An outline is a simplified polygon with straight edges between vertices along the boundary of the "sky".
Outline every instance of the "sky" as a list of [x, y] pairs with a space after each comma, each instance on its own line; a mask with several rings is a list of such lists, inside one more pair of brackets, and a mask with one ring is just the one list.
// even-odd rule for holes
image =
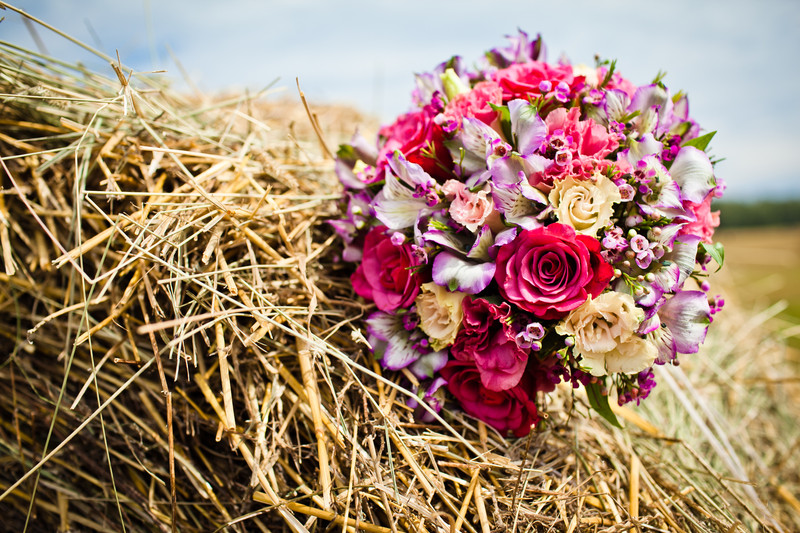
[[[800, 108], [792, 99], [800, 87], [800, 0], [558, 0], [507, 0], [501, 3], [470, 0], [340, 1], [310, 0], [126, 0], [17, 0], [12, 4], [113, 57], [118, 50], [124, 64], [139, 71], [164, 70], [177, 87], [185, 87], [176, 57], [194, 84], [205, 92], [259, 90], [275, 80], [286, 89], [284, 97], [297, 98], [296, 77], [311, 103], [345, 103], [387, 122], [409, 109], [414, 73], [427, 71], [455, 54], [472, 64], [488, 49], [505, 44], [505, 36], [521, 30], [544, 37], [549, 62], [563, 57], [574, 63], [593, 64], [595, 55], [617, 61], [618, 71], [637, 85], [648, 84], [660, 70], [666, 72], [664, 82], [673, 93], [682, 90], [688, 94], [691, 115], [707, 131], [718, 131], [710, 150], [713, 156], [725, 159], [716, 166], [716, 174], [728, 182], [727, 200], [800, 197], [800, 172], [794, 164], [799, 140]], [[58, 59], [85, 62], [89, 67], [114, 77], [108, 65], [42, 27], [36, 29], [48, 53]], [[6, 10], [0, 26], [0, 40], [36, 50], [37, 46], [19, 14]]]

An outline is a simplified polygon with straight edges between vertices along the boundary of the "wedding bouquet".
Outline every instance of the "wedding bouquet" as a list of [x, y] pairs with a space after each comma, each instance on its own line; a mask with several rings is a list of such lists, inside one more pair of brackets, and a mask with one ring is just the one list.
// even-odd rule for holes
[[375, 306], [366, 320], [369, 345], [386, 369], [409, 369], [418, 379], [418, 400], [439, 411], [448, 392], [464, 411], [501, 431], [523, 437], [538, 421], [537, 401], [563, 381], [585, 386], [591, 407], [615, 424], [607, 397], [614, 390], [619, 403], [643, 400], [654, 386], [653, 364], [678, 364], [679, 355], [696, 353], [722, 300], [708, 297], [707, 269], [711, 260], [722, 266], [722, 247], [711, 240], [720, 217], [709, 205], [725, 189], [705, 151], [714, 133], [703, 134], [691, 115], [685, 94], [672, 94], [660, 79], [638, 87], [620, 75], [611, 61], [593, 66], [545, 63], [542, 42], [521, 32], [506, 47], [490, 50], [475, 70], [466, 69], [458, 56], [417, 77], [412, 110], [379, 131], [376, 145], [357, 135], [337, 153], [336, 171], [345, 189], [346, 216], [331, 222], [344, 241], [343, 259], [357, 264], [351, 278], [354, 292]]

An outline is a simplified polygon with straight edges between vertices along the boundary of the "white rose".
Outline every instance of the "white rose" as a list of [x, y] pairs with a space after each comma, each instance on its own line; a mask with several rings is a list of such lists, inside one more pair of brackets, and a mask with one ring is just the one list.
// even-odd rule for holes
[[606, 292], [594, 299], [588, 298], [586, 302], [569, 314], [555, 329], [558, 334], [574, 336], [574, 353], [582, 357], [581, 363], [595, 376], [617, 373], [630, 374], [640, 372], [653, 364], [657, 355], [657, 347], [635, 333], [644, 317], [644, 311], [636, 305], [631, 295], [615, 292]]
[[600, 174], [596, 174], [592, 179], [584, 180], [576, 179], [570, 176], [560, 180], [555, 180], [553, 188], [549, 194], [549, 200], [559, 221], [564, 224], [572, 226], [578, 233], [593, 237], [597, 236], [598, 231], [609, 224], [613, 213], [613, 204], [621, 201], [621, 196], [618, 188], [614, 182]]
[[463, 316], [462, 301], [466, 294], [458, 292], [451, 292], [433, 282], [421, 284], [421, 290], [416, 299], [417, 313], [420, 319], [420, 327], [430, 340], [432, 349], [438, 351], [453, 343], [462, 323]]

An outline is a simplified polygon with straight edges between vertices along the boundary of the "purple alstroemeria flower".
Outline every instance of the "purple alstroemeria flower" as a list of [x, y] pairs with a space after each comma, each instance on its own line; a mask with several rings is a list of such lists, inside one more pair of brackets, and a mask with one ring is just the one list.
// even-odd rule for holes
[[437, 377], [431, 381], [422, 383], [418, 387], [414, 387], [413, 391], [417, 396], [407, 399], [407, 405], [414, 410], [414, 417], [418, 422], [425, 423], [432, 423], [436, 418], [420, 404], [427, 404], [434, 412], [439, 413], [443, 407], [444, 401], [440, 389], [448, 383], [443, 377]]
[[671, 251], [681, 229], [685, 223], [683, 220], [678, 219], [672, 223], [664, 226], [657, 226], [648, 231], [648, 238], [652, 241], [657, 241], [662, 246]]
[[684, 139], [691, 139], [699, 136], [700, 128], [696, 121], [689, 116], [689, 103], [686, 95], [682, 94], [678, 100], [673, 102], [673, 107], [671, 121], [665, 121], [664, 126], [669, 128], [670, 134], [679, 135]]
[[477, 261], [488, 261], [492, 259], [493, 251], [495, 244], [494, 235], [488, 225], [481, 226], [476, 235], [465, 231], [456, 232], [445, 229], [440, 229], [429, 224], [429, 229], [422, 235], [424, 242], [435, 244], [458, 255]]
[[493, 254], [495, 243], [494, 235], [488, 225], [484, 225], [479, 231], [473, 244], [467, 252], [467, 257], [474, 260], [482, 260], [487, 261], [493, 259], [496, 252]]
[[[603, 91], [600, 100], [593, 106], [588, 109], [588, 117], [593, 119], [596, 122], [611, 129], [619, 129], [619, 122], [628, 114], [627, 110], [630, 104], [630, 98], [627, 93], [619, 89], [613, 89], [611, 90]], [[596, 95], [593, 100], [597, 99]]]
[[445, 366], [448, 360], [448, 353], [446, 349], [440, 351], [430, 352], [421, 356], [413, 363], [409, 367], [412, 373], [419, 379], [432, 378]]
[[618, 155], [618, 159], [625, 158], [635, 169], [638, 162], [650, 156], [659, 155], [663, 150], [663, 143], [657, 141], [652, 133], [647, 133], [636, 139], [631, 142], [628, 149], [620, 151]]
[[349, 262], [359, 261], [362, 256], [362, 247], [354, 244], [360, 230], [365, 227], [371, 214], [371, 210], [370, 203], [371, 199], [369, 193], [365, 191], [346, 191], [345, 196], [348, 201], [345, 219], [333, 220], [328, 222], [343, 240], [345, 244], [345, 248], [342, 255], [342, 259]]
[[511, 130], [516, 146], [516, 151], [523, 156], [532, 154], [537, 151], [547, 137], [548, 133], [548, 127], [544, 121], [538, 114], [537, 108], [526, 101], [521, 99], [516, 99], [509, 102], [508, 105], [510, 116]]
[[712, 165], [706, 153], [692, 146], [684, 146], [680, 150], [672, 163], [670, 170], [673, 179], [679, 186], [684, 200], [695, 203], [701, 203], [716, 186]]
[[641, 134], [654, 133], [660, 137], [669, 130], [663, 125], [671, 123], [673, 104], [668, 90], [659, 84], [652, 84], [637, 88], [626, 111], [630, 113], [638, 111], [639, 115], [633, 119], [635, 129]]
[[415, 75], [416, 81], [416, 87], [412, 93], [412, 100], [415, 105], [419, 107], [423, 107], [431, 104], [436, 93], [445, 94], [442, 80], [442, 76], [447, 69], [452, 69], [456, 75], [469, 86], [469, 76], [463, 66], [462, 58], [459, 56], [454, 56], [449, 60], [441, 63], [434, 68], [432, 72], [417, 74]]
[[548, 160], [537, 154], [523, 156], [513, 152], [503, 157], [494, 159], [490, 163], [490, 171], [492, 175], [492, 195], [495, 208], [504, 216], [506, 223], [518, 225], [526, 229], [534, 229], [543, 225], [540, 219], [547, 215], [549, 203], [547, 196], [542, 192], [530, 185], [528, 177], [535, 172], [542, 172]]
[[648, 215], [658, 215], [673, 219], [679, 218], [685, 221], [691, 221], [695, 218], [691, 211], [683, 207], [683, 197], [679, 185], [655, 155], [648, 155], [635, 163], [633, 173], [634, 179], [639, 185], [640, 191], [645, 190], [642, 201], [636, 202], [642, 213]]
[[494, 262], [483, 262], [467, 259], [446, 251], [442, 251], [433, 259], [432, 276], [434, 282], [453, 291], [457, 290], [469, 294], [477, 294], [486, 288], [491, 282], [494, 276], [496, 266]]
[[[381, 362], [384, 367], [393, 370], [399, 370], [407, 367], [415, 363], [421, 358], [431, 353], [427, 345], [427, 339], [418, 329], [408, 330], [402, 315], [377, 311], [369, 316], [366, 320], [368, 334], [368, 341], [372, 347], [375, 354], [381, 357]], [[436, 357], [427, 363], [434, 364]]]
[[444, 249], [453, 251], [460, 254], [465, 255], [466, 251], [469, 246], [467, 239], [467, 232], [462, 232], [458, 233], [445, 229], [441, 229], [433, 227], [429, 224], [428, 230], [423, 233], [422, 237], [425, 243], [437, 245]]
[[629, 114], [637, 111], [641, 114], [633, 120], [636, 131], [642, 134], [651, 132], [660, 138], [667, 134], [679, 135], [686, 139], [695, 138], [699, 133], [699, 128], [696, 122], [689, 117], [688, 100], [684, 94], [675, 102], [672, 98], [668, 89], [659, 84], [638, 87], [626, 111]]
[[[665, 253], [659, 261], [661, 267], [651, 272], [641, 284], [643, 289], [641, 293], [633, 295], [638, 305], [646, 310], [646, 318], [653, 316], [665, 300], [665, 295], [680, 291], [689, 275], [693, 272], [695, 265], [695, 260], [700, 237], [695, 235], [685, 234], [674, 240], [670, 251]], [[618, 281], [618, 290], [624, 290]], [[666, 236], [670, 232], [662, 232], [661, 236]], [[645, 332], [640, 329], [641, 334]]]
[[[361, 190], [377, 180], [375, 168], [378, 152], [376, 147], [370, 144], [357, 130], [346, 148], [339, 149], [335, 163], [335, 171], [341, 183], [348, 189]], [[361, 166], [360, 170], [356, 171], [359, 161]]]
[[689, 354], [697, 353], [701, 344], [705, 339], [708, 327], [711, 321], [711, 313], [706, 294], [701, 291], [682, 291], [667, 300], [658, 311], [658, 318], [663, 326], [647, 335], [657, 346], [659, 353], [657, 361], [662, 364], [671, 361], [676, 358], [678, 353]]
[[486, 58], [490, 64], [498, 68], [505, 68], [515, 63], [525, 63], [538, 60], [545, 57], [545, 50], [541, 35], [537, 34], [536, 40], [531, 41], [527, 33], [519, 29], [519, 34], [516, 36], [507, 35], [506, 37], [510, 42], [509, 46], [495, 48], [486, 53]]
[[388, 164], [390, 172], [386, 173], [384, 188], [376, 195], [371, 204], [377, 218], [390, 229], [400, 230], [414, 226], [419, 219], [432, 213], [439, 202], [438, 187], [436, 181], [417, 164], [408, 162], [400, 152], [395, 152]]
[[468, 177], [487, 169], [487, 158], [492, 154], [494, 145], [501, 140], [500, 135], [492, 128], [480, 120], [470, 117], [463, 117], [461, 128], [453, 139], [444, 142], [450, 152], [453, 159], [461, 170], [462, 177]]

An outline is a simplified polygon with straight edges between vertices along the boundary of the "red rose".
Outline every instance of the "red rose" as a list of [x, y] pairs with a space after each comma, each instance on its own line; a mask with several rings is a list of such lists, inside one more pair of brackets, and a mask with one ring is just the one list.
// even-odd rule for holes
[[452, 160], [448, 150], [443, 143], [443, 133], [441, 127], [433, 121], [434, 115], [430, 108], [426, 108], [401, 115], [393, 124], [380, 128], [379, 135], [385, 141], [379, 152], [377, 160], [378, 175], [382, 176], [393, 153], [398, 150], [404, 155], [409, 162], [419, 164], [430, 176], [443, 180], [451, 175], [443, 167], [448, 168], [452, 167]]
[[538, 422], [537, 408], [534, 400], [536, 389], [528, 375], [524, 373], [523, 378], [517, 386], [503, 391], [493, 391], [483, 386], [478, 369], [473, 363], [454, 360], [449, 362], [441, 371], [441, 375], [448, 381], [448, 390], [460, 403], [464, 411], [490, 425], [502, 433], [512, 431], [517, 438], [528, 434], [532, 426]]
[[515, 334], [505, 321], [510, 315], [510, 306], [506, 303], [496, 306], [481, 298], [466, 297], [462, 302], [463, 315], [462, 326], [451, 348], [452, 356], [459, 360], [474, 362], [480, 375], [482, 385], [488, 389], [495, 391], [507, 390], [517, 385], [525, 369], [529, 354], [518, 347], [515, 341]]
[[371, 229], [364, 239], [363, 260], [351, 277], [354, 290], [359, 295], [374, 302], [381, 311], [392, 312], [399, 308], [408, 308], [419, 293], [421, 281], [415, 269], [419, 264], [409, 245], [405, 244], [398, 246], [392, 243], [390, 237], [385, 234], [386, 227], [381, 226]]
[[559, 82], [564, 82], [571, 87], [574, 80], [572, 67], [568, 65], [550, 65], [544, 62], [534, 61], [526, 63], [515, 64], [507, 68], [496, 71], [491, 78], [500, 85], [503, 90], [504, 102], [517, 98], [527, 99], [528, 95], [533, 94], [537, 96], [542, 94], [539, 84], [545, 81], [549, 82], [554, 89]]
[[586, 301], [588, 296], [596, 297], [606, 288], [613, 275], [613, 268], [600, 256], [600, 243], [594, 238], [576, 233], [572, 227], [557, 222], [548, 226], [521, 232], [512, 242], [501, 247], [497, 254], [495, 278], [501, 294], [509, 302], [541, 319], [553, 320], [562, 318]]

